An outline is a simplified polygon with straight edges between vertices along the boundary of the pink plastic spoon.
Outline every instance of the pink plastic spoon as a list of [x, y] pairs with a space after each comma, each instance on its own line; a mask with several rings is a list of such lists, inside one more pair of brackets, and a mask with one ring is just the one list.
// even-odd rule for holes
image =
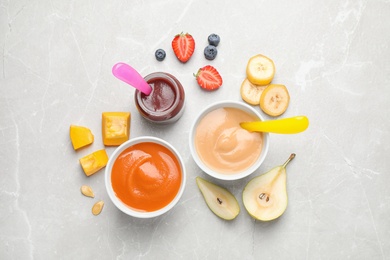
[[123, 63], [119, 63], [115, 64], [112, 69], [112, 72], [115, 77], [128, 84], [129, 84], [137, 89], [146, 95], [148, 95], [151, 93], [152, 89], [151, 87], [137, 71], [133, 68], [127, 64]]

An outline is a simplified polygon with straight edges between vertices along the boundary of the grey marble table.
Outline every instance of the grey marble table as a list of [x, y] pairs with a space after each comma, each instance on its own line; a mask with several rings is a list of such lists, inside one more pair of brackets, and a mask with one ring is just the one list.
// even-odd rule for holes
[[[2, 166], [0, 182], [0, 259], [390, 259], [390, 162], [389, 157], [390, 135], [390, 4], [389, 0], [271, 1], [182, 1], [176, 0], [150, 1], [146, 0], [126, 1], [0, 0], [0, 162]], [[290, 106], [283, 116], [306, 115], [310, 118], [310, 129], [298, 135], [272, 135], [269, 153], [263, 165], [249, 177], [238, 181], [216, 181], [198, 169], [190, 154], [188, 140], [190, 126], [201, 109], [211, 103], [223, 100], [242, 101], [239, 92], [248, 59], [259, 52], [273, 59], [277, 70], [273, 82], [287, 85], [291, 96]], [[106, 111], [131, 111], [131, 137], [150, 135], [166, 139], [182, 154], [188, 174], [186, 189], [180, 201], [172, 211], [160, 217], [140, 220], [124, 215], [109, 200], [104, 184], [104, 170], [86, 178], [77, 159], [103, 147], [101, 135], [101, 113]], [[133, 102], [134, 89], [113, 77], [111, 67], [118, 61], [129, 63], [143, 75], [158, 71], [171, 72], [183, 83], [187, 96], [185, 113], [177, 123], [167, 126], [155, 126], [142, 119]], [[288, 169], [289, 205], [284, 215], [275, 221], [264, 223], [252, 219], [243, 208], [241, 196], [243, 188], [250, 179], [285, 161], [291, 152], [298, 154]], [[201, 176], [227, 188], [238, 198], [242, 213], [232, 222], [223, 221], [209, 211], [195, 183], [195, 176]], [[223, 87], [213, 92], [204, 92], [198, 86], [192, 74], [207, 63], [216, 66], [224, 79]], [[196, 47], [193, 57], [185, 64], [180, 63], [172, 52], [171, 41], [175, 34], [188, 31], [195, 37]], [[87, 125], [95, 134], [95, 142], [87, 148], [75, 153], [69, 138], [70, 124]], [[217, 59], [208, 62], [202, 55], [210, 33], [218, 33], [221, 37]], [[92, 199], [82, 196], [79, 190], [84, 183], [94, 188], [96, 197]], [[91, 215], [91, 207], [99, 198], [106, 202], [100, 216]], [[164, 62], [158, 62], [153, 55], [157, 48], [164, 48], [168, 54]], [[106, 146], [109, 155], [116, 149]]]

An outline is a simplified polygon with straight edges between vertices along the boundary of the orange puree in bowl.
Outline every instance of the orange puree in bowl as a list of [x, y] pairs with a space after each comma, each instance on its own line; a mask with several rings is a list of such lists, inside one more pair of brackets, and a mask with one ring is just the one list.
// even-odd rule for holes
[[216, 109], [205, 115], [200, 121], [196, 129], [195, 138], [195, 147], [200, 158], [208, 167], [217, 172], [224, 174], [232, 174], [240, 172], [248, 168], [253, 165], [260, 155], [262, 148], [263, 138], [262, 133], [254, 132], [252, 133], [240, 127], [239, 123], [245, 121], [255, 121], [259, 119], [244, 111], [236, 108], [225, 107]]
[[179, 162], [175, 155], [167, 148], [159, 144], [150, 142], [136, 144], [124, 150], [118, 157], [113, 165], [111, 179], [114, 192], [119, 199], [128, 206], [136, 210], [149, 212], [158, 210], [169, 204], [175, 197], [179, 190], [181, 182], [181, 170]]

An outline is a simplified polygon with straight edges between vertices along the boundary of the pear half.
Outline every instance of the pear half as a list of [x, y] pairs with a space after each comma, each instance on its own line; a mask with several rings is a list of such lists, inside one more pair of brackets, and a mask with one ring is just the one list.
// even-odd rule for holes
[[265, 221], [269, 221], [277, 218], [283, 214], [287, 208], [288, 200], [286, 182], [287, 182], [286, 169], [287, 164], [295, 157], [294, 152], [284, 164], [276, 167], [265, 173], [250, 180], [243, 190], [243, 204], [250, 215], [257, 220]]
[[196, 181], [197, 185], [201, 192], [204, 198], [207, 205], [212, 212], [219, 217], [226, 220], [232, 220], [240, 213], [240, 208], [237, 200], [232, 193], [228, 191], [228, 190], [208, 181], [205, 180], [200, 177], [196, 177]]

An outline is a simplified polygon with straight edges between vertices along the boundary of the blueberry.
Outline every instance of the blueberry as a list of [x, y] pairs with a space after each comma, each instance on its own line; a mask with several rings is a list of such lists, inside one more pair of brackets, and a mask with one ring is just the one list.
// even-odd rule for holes
[[208, 36], [208, 40], [209, 44], [215, 46], [215, 47], [218, 46], [218, 45], [220, 41], [220, 37], [216, 34], [212, 34]]
[[218, 52], [216, 47], [212, 45], [208, 45], [204, 50], [204, 54], [206, 59], [210, 60], [214, 60], [216, 57]]
[[162, 61], [164, 60], [166, 56], [166, 52], [162, 49], [157, 49], [155, 53], [155, 56], [158, 61]]

